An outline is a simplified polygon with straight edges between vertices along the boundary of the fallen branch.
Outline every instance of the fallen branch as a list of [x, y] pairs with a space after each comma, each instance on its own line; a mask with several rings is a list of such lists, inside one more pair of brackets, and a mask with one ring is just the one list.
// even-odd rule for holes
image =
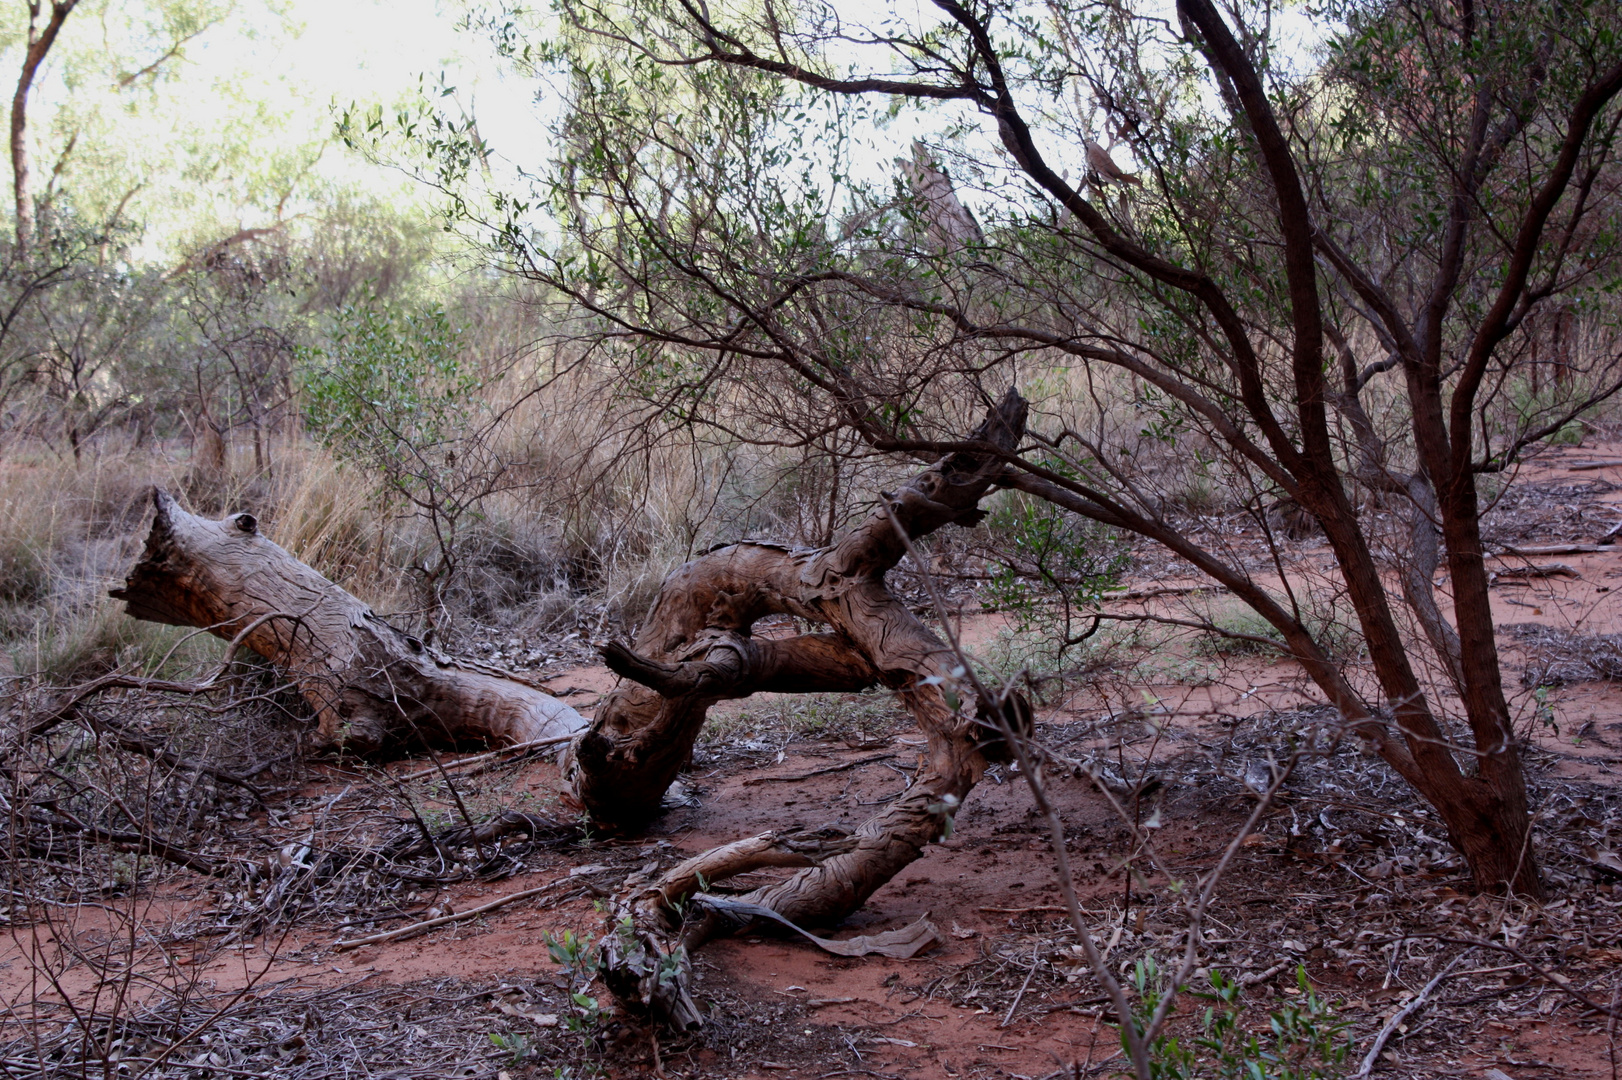
[[333, 943], [334, 950], [339, 951], [416, 936], [438, 927], [473, 918], [524, 899], [540, 895], [572, 880], [566, 877], [545, 885], [502, 896], [477, 907], [441, 916], [358, 939], [342, 940]]
[[1576, 578], [1580, 576], [1572, 567], [1563, 563], [1504, 567], [1493, 572], [1490, 576], [1490, 580], [1507, 579], [1543, 578], [1559, 576]]
[[1589, 554], [1597, 553], [1603, 550], [1600, 546], [1592, 544], [1571, 543], [1567, 544], [1543, 545], [1524, 547], [1507, 546], [1496, 557], [1512, 556], [1533, 557], [1564, 555]]
[[[442, 768], [437, 766], [426, 769], [398, 778], [402, 783], [459, 770], [466, 766], [489, 761], [505, 755], [515, 755], [522, 756], [529, 751], [569, 743], [574, 737], [573, 733], [519, 743], [447, 763]], [[474, 775], [481, 770], [475, 770], [465, 775]]]
[[1006, 914], [1014, 915], [1043, 912], [1068, 913], [1068, 909], [1062, 906], [1054, 905], [1042, 905], [1030, 907], [1007, 907], [983, 906], [976, 909], [982, 913]]
[[67, 829], [77, 835], [93, 842], [137, 851], [209, 876], [219, 877], [240, 869], [256, 877], [258, 868], [252, 864], [218, 860], [186, 850], [161, 839], [140, 833], [116, 832], [84, 823], [60, 813], [55, 819], [33, 811], [28, 817], [33, 823], [51, 828]]
[[1122, 591], [1105, 591], [1100, 598], [1104, 600], [1137, 600], [1152, 599], [1167, 596], [1183, 596], [1204, 593], [1223, 593], [1229, 590], [1224, 586], [1213, 583], [1193, 586], [1172, 586], [1130, 589]]
[[[691, 953], [711, 936], [782, 919], [795, 927], [836, 925], [949, 831], [953, 813], [1003, 748], [982, 727], [947, 704], [943, 686], [958, 662], [953, 652], [886, 584], [886, 574], [904, 558], [908, 541], [953, 524], [972, 527], [986, 515], [977, 505], [1004, 473], [1001, 458], [1023, 438], [1027, 404], [1011, 389], [965, 442], [978, 449], [954, 452], [879, 499], [872, 512], [825, 548], [799, 549], [748, 541], [711, 550], [669, 575], [632, 642], [604, 645], [604, 662], [627, 682], [603, 698], [588, 729], [572, 744], [565, 767], [577, 801], [601, 827], [626, 831], [640, 828], [662, 811], [664, 793], [687, 763], [711, 705], [757, 693], [853, 692], [881, 684], [893, 689], [927, 740], [916, 781], [852, 833], [804, 851], [785, 848], [776, 835], [728, 846], [669, 871], [658, 881], [618, 898], [607, 913], [611, 930], [599, 939], [603, 983], [622, 1005], [683, 1030], [704, 1020], [688, 989]], [[803, 866], [797, 873], [725, 903], [696, 898], [680, 911], [674, 902], [693, 895], [699, 862], [709, 883], [760, 865]], [[778, 614], [824, 624], [828, 631], [773, 637], [753, 633], [756, 623]], [[927, 944], [920, 926], [907, 947]], [[682, 915], [697, 909], [704, 917], [684, 924]]]
[[[319, 742], [365, 753], [438, 739], [481, 739], [493, 745], [522, 743], [577, 732], [587, 723], [576, 711], [509, 672], [443, 654], [380, 618], [361, 601], [262, 535], [254, 515], [241, 513], [210, 521], [185, 512], [166, 492], [154, 490], [155, 513], [142, 557], [129, 571], [124, 587], [111, 592], [133, 618], [173, 625], [199, 627], [258, 652], [295, 686], [311, 709]], [[295, 622], [277, 613], [301, 610]]]
[[885, 753], [803, 773], [784, 776], [769, 776], [749, 778], [743, 781], [743, 787], [773, 782], [788, 782], [804, 780], [856, 768], [881, 761], [894, 759], [898, 756], [893, 753]]
[[1405, 1020], [1425, 1004], [1432, 992], [1446, 979], [1448, 975], [1472, 950], [1467, 950], [1455, 957], [1423, 987], [1417, 995], [1389, 1019], [1377, 1035], [1359, 1067], [1349, 1080], [1363, 1080], [1370, 1075], [1384, 1046], [1392, 1034]]

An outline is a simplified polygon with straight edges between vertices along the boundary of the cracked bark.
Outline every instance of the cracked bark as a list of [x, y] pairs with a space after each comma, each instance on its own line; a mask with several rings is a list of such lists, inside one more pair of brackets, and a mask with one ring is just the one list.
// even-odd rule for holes
[[[881, 684], [894, 689], [927, 738], [924, 768], [910, 791], [848, 835], [792, 846], [774, 833], [718, 848], [615, 900], [603, 946], [604, 981], [617, 997], [681, 1028], [701, 1020], [687, 992], [687, 953], [713, 935], [758, 924], [757, 918], [686, 902], [698, 889], [763, 865], [804, 867], [786, 880], [731, 899], [738, 905], [756, 905], [800, 926], [835, 926], [941, 836], [950, 816], [1002, 748], [978, 721], [949, 706], [941, 687], [954, 681], [955, 653], [886, 589], [885, 575], [905, 554], [897, 523], [913, 539], [950, 524], [973, 526], [984, 516], [977, 503], [1004, 473], [998, 455], [959, 452], [923, 471], [827, 548], [796, 550], [758, 542], [722, 547], [682, 567], [668, 578], [633, 644], [604, 647], [605, 662], [630, 683], [605, 698], [591, 726], [574, 741], [568, 766], [574, 794], [596, 823], [620, 830], [634, 830], [658, 813], [663, 793], [688, 759], [711, 704], [764, 691], [798, 693], [859, 690]], [[967, 440], [1012, 450], [1023, 435], [1027, 403], [1011, 389]], [[828, 630], [781, 639], [755, 638], [751, 626], [771, 614], [787, 614], [822, 624]], [[701, 913], [684, 927], [679, 908]]]

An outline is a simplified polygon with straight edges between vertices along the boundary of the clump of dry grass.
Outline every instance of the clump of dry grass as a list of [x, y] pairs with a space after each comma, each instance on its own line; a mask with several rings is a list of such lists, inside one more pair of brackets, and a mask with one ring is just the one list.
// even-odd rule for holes
[[[383, 487], [380, 478], [295, 432], [278, 437], [258, 464], [247, 446], [230, 447], [208, 468], [194, 468], [194, 451], [184, 444], [133, 445], [115, 432], [96, 442], [79, 461], [41, 445], [13, 444], [0, 466], [0, 667], [5, 674], [60, 685], [121, 666], [151, 670], [180, 640], [172, 630], [129, 620], [106, 595], [139, 553], [153, 486], [162, 486], [198, 512], [216, 514], [247, 508], [261, 518], [265, 534], [378, 610], [408, 625], [424, 617], [419, 568], [431, 564], [439, 538], [417, 510]], [[456, 576], [440, 590], [437, 620], [448, 648], [473, 646], [497, 636], [627, 632], [646, 610], [671, 570], [712, 544], [751, 535], [798, 541], [793, 522], [803, 509], [775, 483], [789, 465], [782, 455], [733, 447], [646, 444], [636, 427], [603, 431], [604, 388], [585, 374], [527, 395], [515, 382], [510, 402], [492, 396], [486, 411], [504, 418], [482, 435], [498, 473], [456, 534]], [[208, 662], [217, 652], [207, 641], [190, 643], [167, 662]]]
[[[182, 637], [172, 629], [128, 620], [105, 594], [140, 548], [134, 532], [146, 510], [152, 484], [174, 485], [173, 462], [160, 455], [126, 450], [77, 462], [43, 454], [11, 454], [0, 467], [0, 571], [0, 673], [66, 683], [122, 664], [150, 669], [185, 657], [170, 654]], [[204, 655], [188, 645], [180, 653]]]

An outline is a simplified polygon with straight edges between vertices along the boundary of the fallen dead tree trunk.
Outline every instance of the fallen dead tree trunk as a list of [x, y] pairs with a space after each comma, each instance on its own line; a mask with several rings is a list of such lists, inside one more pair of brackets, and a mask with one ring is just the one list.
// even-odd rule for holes
[[447, 656], [379, 618], [362, 602], [262, 535], [252, 514], [240, 513], [215, 521], [188, 514], [163, 490], [154, 490], [155, 514], [143, 555], [130, 572], [123, 588], [111, 591], [132, 618], [203, 629], [228, 640], [239, 637], [293, 683], [314, 712], [318, 744], [371, 753], [433, 740], [481, 739], [498, 745], [530, 743], [582, 730], [587, 722], [575, 710], [507, 673]]
[[[687, 953], [712, 935], [779, 919], [800, 927], [836, 925], [949, 830], [951, 815], [1003, 747], [955, 698], [957, 656], [886, 589], [885, 575], [905, 554], [906, 542], [950, 524], [973, 526], [984, 516], [977, 504], [1004, 471], [995, 449], [1011, 450], [1023, 435], [1027, 403], [1012, 389], [967, 441], [989, 452], [957, 452], [916, 476], [896, 494], [887, 494], [866, 520], [828, 548], [801, 550], [754, 542], [723, 547], [685, 565], [668, 578], [632, 645], [609, 644], [603, 651], [607, 665], [631, 683], [604, 697], [593, 722], [572, 746], [571, 780], [576, 797], [596, 822], [632, 830], [658, 813], [662, 795], [688, 759], [712, 703], [764, 691], [797, 693], [859, 690], [881, 684], [895, 690], [928, 739], [924, 769], [911, 790], [847, 837], [771, 834], [717, 848], [617, 898], [603, 942], [602, 972], [614, 995], [680, 1027], [700, 1022], [687, 990]], [[785, 881], [718, 903], [686, 903], [701, 888], [768, 864], [804, 868]], [[754, 638], [753, 623], [777, 613], [822, 623], [828, 631], [778, 639]], [[861, 946], [915, 951], [929, 940], [921, 927], [892, 942]], [[684, 926], [680, 910], [697, 915]]]

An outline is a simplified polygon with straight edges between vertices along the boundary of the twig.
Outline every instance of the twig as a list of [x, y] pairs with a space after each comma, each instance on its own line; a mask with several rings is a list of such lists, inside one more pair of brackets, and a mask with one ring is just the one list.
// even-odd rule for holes
[[[291, 615], [281, 612], [271, 612], [258, 617], [240, 630], [229, 642], [224, 657], [207, 678], [191, 683], [131, 676], [116, 672], [98, 678], [72, 689], [22, 730], [23, 738], [35, 738], [47, 733], [60, 723], [72, 717], [83, 702], [104, 690], [118, 688], [191, 695], [206, 693], [218, 687], [221, 678], [229, 672], [248, 635], [265, 623], [277, 619], [288, 619], [301, 624], [305, 615]], [[222, 623], [202, 630], [209, 631], [228, 624]]]
[[1370, 1075], [1385, 1044], [1392, 1034], [1403, 1021], [1423, 1006], [1434, 989], [1444, 981], [1448, 975], [1472, 950], [1468, 949], [1453, 958], [1441, 971], [1437, 973], [1411, 1001], [1391, 1017], [1376, 1036], [1367, 1054], [1350, 1080], [1363, 1080]]
[[[1572, 997], [1586, 1008], [1600, 1014], [1615, 1018], [1617, 1014], [1616, 1008], [1600, 1004], [1572, 986], [1569, 977], [1547, 970], [1520, 950], [1512, 946], [1482, 938], [1456, 936], [1443, 933], [1410, 933], [1407, 937], [1445, 942], [1498, 951], [1510, 955], [1560, 992]], [[1373, 945], [1388, 943], [1375, 940], [1367, 943]]]
[[803, 780], [852, 769], [885, 760], [894, 759], [897, 755], [893, 753], [887, 753], [848, 762], [803, 773], [784, 776], [769, 776], [749, 778], [743, 781], [743, 787], [773, 782], [786, 782]]
[[1609, 1060], [1612, 1080], [1618, 1080], [1617, 1037], [1618, 1005], [1622, 998], [1622, 976], [1619, 976], [1614, 989], [1611, 1005], [1611, 1014], [1607, 1027]]
[[[1053, 843], [1058, 882], [1068, 915], [1074, 927], [1088, 963], [1122, 1021], [1120, 1031], [1137, 1080], [1150, 1080], [1151, 1072], [1147, 1043], [1132, 1020], [1132, 1010], [1123, 985], [1112, 973], [1094, 943], [1086, 923], [1069, 864], [1063, 820], [1047, 796], [1038, 763], [1030, 751], [1029, 737], [1024, 731], [1017, 734], [1002, 702], [990, 711], [996, 728], [1020, 765], [1036, 808], [1047, 820]], [[952, 652], [979, 698], [990, 703], [996, 701], [985, 687], [957, 638], [932, 576], [925, 570], [921, 576]], [[917, 566], [923, 567], [909, 536], [885, 500], [880, 503], [905, 550]], [[1190, 942], [1197, 940], [1197, 933], [1190, 933]]]
[[[444, 765], [443, 771], [459, 770], [465, 766], [483, 762], [501, 755], [547, 747], [571, 741], [576, 735], [570, 734], [516, 744], [458, 760]], [[400, 782], [408, 782], [440, 774], [442, 769], [437, 766], [398, 778]]]
[[1241, 986], [1249, 986], [1262, 983], [1289, 969], [1292, 963], [1297, 961], [1282, 962], [1260, 972], [1246, 974], [1241, 976], [1238, 981]]
[[47, 827], [68, 829], [80, 836], [97, 843], [133, 849], [208, 876], [221, 876], [238, 869], [244, 870], [251, 876], [258, 876], [256, 864], [216, 860], [178, 847], [162, 839], [139, 833], [115, 832], [81, 822], [58, 809], [54, 819], [35, 812], [28, 814], [33, 823]]
[[999, 1029], [1007, 1027], [1011, 1022], [1020, 1003], [1032, 980], [1036, 971], [1040, 964], [1040, 942], [1033, 949], [1033, 959], [1029, 970], [1007, 1013], [999, 1025]]
[[474, 908], [441, 916], [359, 939], [341, 940], [333, 943], [333, 948], [338, 951], [410, 937], [440, 926], [472, 918], [523, 899], [539, 895], [569, 881], [568, 877], [544, 885], [503, 896]]

